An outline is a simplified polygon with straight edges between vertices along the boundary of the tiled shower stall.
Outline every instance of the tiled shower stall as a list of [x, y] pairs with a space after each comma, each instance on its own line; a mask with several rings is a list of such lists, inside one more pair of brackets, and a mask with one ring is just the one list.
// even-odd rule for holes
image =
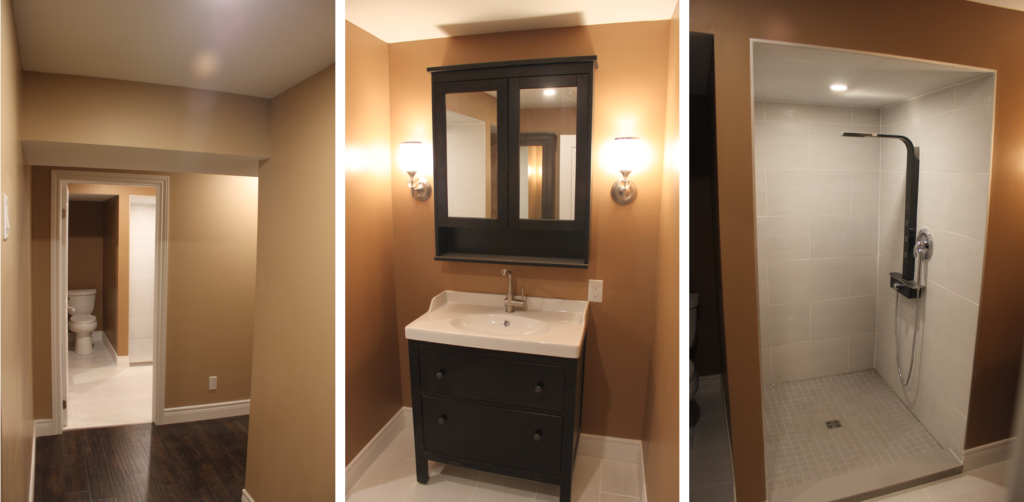
[[[941, 447], [962, 459], [980, 294], [987, 216], [995, 76], [978, 73], [967, 80], [877, 108], [812, 104], [766, 100], [753, 102], [761, 360], [769, 489], [805, 483], [919, 455]], [[911, 384], [904, 388], [897, 375], [893, 321], [896, 297], [889, 285], [889, 272], [901, 271], [907, 147], [893, 139], [841, 137], [845, 131], [904, 135], [921, 149], [917, 229], [928, 228], [935, 239], [934, 254], [923, 268], [927, 286]], [[917, 300], [900, 299], [900, 358], [905, 376], [909, 362]], [[828, 431], [827, 413], [852, 413], [864, 430], [848, 430], [839, 434]]]

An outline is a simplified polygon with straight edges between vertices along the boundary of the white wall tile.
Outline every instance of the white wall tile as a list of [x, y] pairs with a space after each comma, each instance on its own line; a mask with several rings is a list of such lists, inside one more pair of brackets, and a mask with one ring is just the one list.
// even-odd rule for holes
[[880, 109], [854, 107], [852, 110], [852, 123], [855, 125], [861, 125], [880, 126]]
[[810, 327], [811, 339], [831, 338], [872, 333], [875, 329], [876, 295], [869, 296], [837, 299], [811, 302]]
[[768, 267], [766, 263], [759, 263], [757, 267], [758, 269], [758, 274], [759, 306], [764, 306], [768, 305]]
[[949, 231], [979, 240], [985, 240], [987, 225], [987, 216], [989, 197], [989, 173], [973, 174], [956, 173], [951, 175], [952, 179], [952, 207], [956, 209], [950, 212]]
[[972, 378], [972, 362], [963, 358], [946, 345], [938, 338], [926, 332], [923, 337], [919, 335], [919, 343], [923, 343], [921, 366], [922, 377], [943, 396], [963, 415], [967, 416], [970, 391], [970, 385]]
[[880, 140], [876, 138], [854, 138], [841, 136], [843, 132], [854, 132], [879, 133], [879, 126], [815, 124], [810, 127], [809, 134], [809, 165], [811, 169], [868, 170], [879, 170]]
[[880, 189], [880, 215], [903, 219], [905, 215], [906, 183], [905, 178], [905, 172], [891, 171], [882, 171], [880, 174], [881, 178]]
[[870, 256], [855, 256], [849, 258], [850, 274], [850, 296], [863, 296], [876, 294], [877, 255]]
[[770, 348], [761, 348], [760, 356], [761, 366], [761, 385], [766, 385], [772, 383], [771, 370]]
[[976, 106], [952, 111], [926, 118], [927, 137], [926, 142], [927, 153], [922, 153], [921, 169], [931, 171], [989, 173], [990, 169], [990, 160], [992, 136], [992, 108], [987, 106]]
[[852, 112], [850, 107], [845, 107], [792, 103], [770, 102], [765, 102], [765, 118], [769, 121], [783, 121], [840, 124], [852, 124]]
[[810, 258], [822, 258], [829, 257], [878, 255], [878, 216], [873, 214], [851, 214], [844, 215], [809, 216], [810, 239]]
[[780, 122], [776, 121], [756, 121], [754, 127], [755, 169], [760, 170], [787, 169], [808, 169], [809, 135], [809, 126], [805, 123]]
[[767, 175], [767, 215], [828, 214], [850, 214], [851, 198], [850, 173], [843, 171], [769, 171]]
[[[889, 263], [902, 263], [903, 243], [903, 220], [883, 215], [879, 219], [880, 236], [879, 245], [879, 254]], [[900, 270], [898, 267], [894, 272]]]
[[771, 347], [772, 377], [774, 383], [802, 380], [847, 372], [849, 368], [849, 341], [847, 337], [827, 339]]
[[980, 306], [948, 291], [945, 296], [944, 311], [941, 340], [956, 353], [966, 360], [973, 361], [976, 339], [979, 310]]
[[937, 337], [941, 337], [943, 322], [943, 318], [945, 314], [945, 305], [946, 289], [936, 284], [926, 284], [924, 295], [925, 303], [925, 311], [921, 314], [925, 318], [924, 325], [925, 331], [931, 333]]
[[952, 184], [954, 175], [950, 173], [921, 171], [919, 181], [918, 228], [930, 227], [945, 230], [950, 230], [950, 207], [952, 199]]
[[[915, 146], [920, 147], [922, 156], [921, 167], [924, 171], [924, 157], [928, 152], [924, 145], [926, 138], [926, 126], [925, 119], [916, 119], [883, 126], [882, 133], [905, 136], [910, 139]], [[881, 139], [881, 170], [905, 171], [906, 167], [908, 151], [904, 143], [896, 139]]]
[[852, 372], [874, 368], [875, 338], [875, 333], [873, 333], [853, 336], [849, 337], [849, 371]]
[[765, 120], [764, 113], [764, 101], [755, 101], [753, 107], [753, 115], [755, 121], [761, 121]]
[[769, 305], [775, 305], [847, 297], [849, 290], [849, 266], [847, 258], [827, 258], [822, 259], [776, 262], [768, 262]]
[[879, 179], [880, 173], [877, 171], [850, 171], [851, 181], [851, 202], [850, 213], [878, 213], [879, 209]]
[[807, 216], [769, 216], [757, 218], [757, 234], [758, 260], [762, 262], [804, 259], [808, 258], [809, 225]]
[[935, 282], [949, 290], [976, 303], [980, 301], [983, 262], [984, 258], [984, 242], [949, 232], [933, 231], [933, 235], [935, 239], [935, 250], [932, 257], [928, 262], [928, 279]]
[[764, 216], [767, 214], [766, 203], [766, 171], [760, 170], [755, 170], [755, 193], [756, 215], [759, 216]]
[[903, 106], [902, 102], [897, 104], [885, 107], [880, 110], [880, 124], [883, 126], [903, 121]]
[[761, 346], [766, 347], [810, 340], [810, 308], [808, 302], [794, 304], [772, 305], [760, 308], [760, 322]]
[[993, 105], [995, 76], [988, 76], [960, 84], [955, 87], [956, 91], [955, 108], [960, 109], [974, 106], [985, 105]]
[[955, 92], [955, 87], [949, 87], [915, 98], [908, 100], [903, 103], [903, 119], [904, 121], [927, 117], [950, 111], [954, 109]]
[[929, 382], [925, 381], [922, 386], [919, 403], [915, 408], [915, 414], [940, 445], [953, 451], [959, 458], [963, 458], [963, 450], [966, 427], [966, 418], [957, 411]]

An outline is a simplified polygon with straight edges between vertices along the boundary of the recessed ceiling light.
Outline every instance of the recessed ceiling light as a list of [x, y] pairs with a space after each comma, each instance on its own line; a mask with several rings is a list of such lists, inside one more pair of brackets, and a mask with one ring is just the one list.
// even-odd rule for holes
[[847, 90], [847, 86], [842, 84], [835, 84], [830, 86], [830, 89], [834, 91], [843, 91]]
[[553, 89], [545, 89], [543, 94], [546, 96], [554, 96], [556, 91]]

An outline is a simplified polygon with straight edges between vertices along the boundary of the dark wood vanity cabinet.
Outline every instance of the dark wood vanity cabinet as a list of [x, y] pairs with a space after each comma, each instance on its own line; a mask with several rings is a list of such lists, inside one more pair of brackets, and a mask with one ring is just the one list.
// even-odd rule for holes
[[570, 501], [573, 466], [579, 437], [585, 342], [579, 360], [472, 348], [409, 340], [410, 368], [417, 479], [421, 484], [429, 481], [428, 460], [559, 485], [561, 502]]
[[499, 62], [428, 68], [432, 82], [433, 179], [436, 260], [586, 268], [589, 262], [594, 71], [597, 66], [596, 56], [573, 57]]

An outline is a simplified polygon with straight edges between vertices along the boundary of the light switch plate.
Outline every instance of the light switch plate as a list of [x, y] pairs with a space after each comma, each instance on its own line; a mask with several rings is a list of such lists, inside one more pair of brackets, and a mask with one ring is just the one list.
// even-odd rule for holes
[[602, 303], [603, 299], [603, 280], [589, 280], [588, 287], [588, 301], [595, 303]]
[[209, 378], [209, 390], [216, 390], [217, 386], [217, 378], [216, 376], [212, 376], [210, 377]]

